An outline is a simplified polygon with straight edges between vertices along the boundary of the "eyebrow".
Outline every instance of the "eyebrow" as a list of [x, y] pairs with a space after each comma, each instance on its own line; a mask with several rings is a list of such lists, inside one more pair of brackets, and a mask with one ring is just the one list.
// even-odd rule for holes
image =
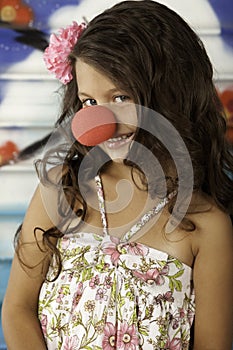
[[[106, 95], [109, 94], [113, 94], [111, 93], [119, 92], [120, 94], [120, 90], [116, 88], [112, 88], [112, 89], [106, 91]], [[88, 93], [80, 91], [78, 91], [78, 96], [81, 96], [79, 95], [86, 97], [92, 98], [91, 95], [88, 94]]]
[[90, 95], [84, 92], [79, 92], [78, 90], [78, 96], [83, 95], [81, 96], [88, 97], [92, 97]]

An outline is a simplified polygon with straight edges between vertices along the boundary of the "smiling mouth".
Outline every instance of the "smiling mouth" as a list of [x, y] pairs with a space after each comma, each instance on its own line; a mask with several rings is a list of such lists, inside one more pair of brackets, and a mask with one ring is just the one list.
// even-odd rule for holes
[[124, 134], [117, 137], [112, 138], [108, 139], [105, 143], [108, 148], [112, 149], [116, 149], [121, 147], [132, 141], [133, 138], [135, 133], [127, 133], [129, 134]]

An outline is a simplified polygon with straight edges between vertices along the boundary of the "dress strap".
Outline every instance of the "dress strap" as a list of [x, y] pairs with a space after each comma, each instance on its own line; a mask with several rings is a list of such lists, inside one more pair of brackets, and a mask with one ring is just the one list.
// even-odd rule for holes
[[141, 217], [137, 223], [133, 225], [131, 229], [123, 235], [123, 236], [120, 241], [122, 242], [126, 242], [127, 241], [131, 238], [148, 222], [163, 209], [166, 205], [177, 193], [177, 191], [173, 191], [164, 198], [153, 208], [147, 212], [143, 215]]
[[[147, 212], [143, 215], [141, 217], [137, 223], [133, 225], [131, 229], [125, 233], [121, 239], [120, 240], [121, 242], [125, 242], [129, 240], [131, 238], [148, 222], [164, 208], [167, 204], [177, 193], [177, 191], [174, 191], [164, 198], [153, 208]], [[97, 193], [99, 205], [100, 215], [101, 213], [101, 219], [103, 227], [103, 231], [104, 235], [108, 235], [108, 229], [106, 212], [105, 207], [105, 203], [102, 183], [101, 178], [98, 174], [97, 176], [96, 174], [95, 179], [97, 189]]]
[[96, 186], [97, 190], [97, 194], [99, 206], [100, 213], [101, 215], [101, 219], [103, 227], [103, 231], [104, 235], [108, 235], [107, 220], [105, 207], [105, 203], [103, 189], [102, 183], [101, 179], [99, 175], [96, 175], [95, 178]]

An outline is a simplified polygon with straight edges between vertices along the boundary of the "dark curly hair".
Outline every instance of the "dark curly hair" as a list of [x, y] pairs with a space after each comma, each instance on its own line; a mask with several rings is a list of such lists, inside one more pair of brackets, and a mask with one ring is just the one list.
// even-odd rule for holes
[[[218, 207], [228, 213], [232, 213], [233, 191], [233, 158], [225, 138], [226, 124], [223, 109], [213, 82], [213, 69], [203, 44], [200, 39], [185, 21], [177, 14], [167, 7], [154, 1], [146, 0], [142, 1], [124, 1], [103, 12], [88, 23], [69, 57], [74, 79], [64, 87], [64, 96], [62, 113], [56, 125], [58, 127], [65, 125], [66, 136], [72, 140], [70, 148], [65, 147], [65, 156], [60, 156], [64, 150], [64, 143], [54, 152], [54, 148], [48, 151], [38, 165], [42, 182], [50, 182], [47, 169], [47, 164], [61, 163], [63, 168], [61, 179], [56, 185], [60, 194], [59, 201], [64, 192], [70, 206], [60, 213], [66, 223], [69, 213], [75, 212], [77, 201], [81, 202], [83, 210], [79, 209], [76, 214], [84, 221], [88, 205], [82, 196], [77, 177], [83, 159], [89, 157], [84, 173], [85, 179], [91, 178], [98, 172], [103, 171], [109, 159], [100, 151], [98, 156], [102, 159], [101, 162], [92, 159], [88, 148], [80, 144], [72, 138], [69, 125], [72, 117], [82, 106], [78, 96], [78, 90], [76, 80], [75, 63], [78, 58], [98, 69], [116, 84], [121, 89], [129, 94], [137, 104], [159, 113], [176, 129], [186, 145], [192, 163], [194, 183], [193, 190], [201, 190], [213, 198]], [[149, 132], [146, 118], [141, 116], [135, 139], [138, 144], [142, 144], [154, 154], [166, 172], [173, 161], [162, 140], [156, 137], [158, 124], [150, 119]], [[63, 232], [56, 226], [44, 232], [45, 243], [50, 246], [52, 252], [59, 253], [50, 241], [50, 237], [60, 237], [69, 231]], [[156, 176], [156, 171], [148, 165], [149, 181], [148, 188], [153, 192], [159, 179]], [[135, 162], [124, 160], [133, 169], [141, 170], [140, 156], [134, 144], [131, 150], [136, 158]], [[170, 191], [177, 187], [177, 174], [167, 176]], [[186, 159], [174, 140], [176, 154], [185, 170]], [[105, 165], [98, 169], [100, 163]]]

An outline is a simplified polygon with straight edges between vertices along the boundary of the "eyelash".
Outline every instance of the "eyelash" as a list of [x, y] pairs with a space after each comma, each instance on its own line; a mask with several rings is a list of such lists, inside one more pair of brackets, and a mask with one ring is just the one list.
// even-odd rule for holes
[[[88, 107], [92, 105], [95, 105], [97, 104], [95, 100], [93, 99], [83, 99], [85, 100], [81, 100], [82, 106], [85, 107], [85, 106]], [[92, 102], [90, 101], [94, 102], [93, 101], [95, 102], [92, 104], [92, 103], [89, 105], [87, 105], [88, 100], [89, 101]]]
[[[126, 101], [130, 100], [130, 97], [126, 95], [116, 95], [118, 96], [113, 96], [113, 99], [115, 103], [124, 103]], [[96, 105], [97, 104], [95, 99], [83, 99], [85, 100], [81, 100], [82, 106], [84, 107], [88, 107], [94, 105]], [[122, 100], [120, 102], [116, 102], [116, 99], [119, 98]], [[90, 102], [90, 104], [88, 104], [86, 103]]]
[[130, 100], [130, 97], [126, 95], [118, 95], [114, 97], [114, 100], [118, 99], [116, 98], [121, 98], [122, 99], [121, 103], [126, 102], [124, 101]]

